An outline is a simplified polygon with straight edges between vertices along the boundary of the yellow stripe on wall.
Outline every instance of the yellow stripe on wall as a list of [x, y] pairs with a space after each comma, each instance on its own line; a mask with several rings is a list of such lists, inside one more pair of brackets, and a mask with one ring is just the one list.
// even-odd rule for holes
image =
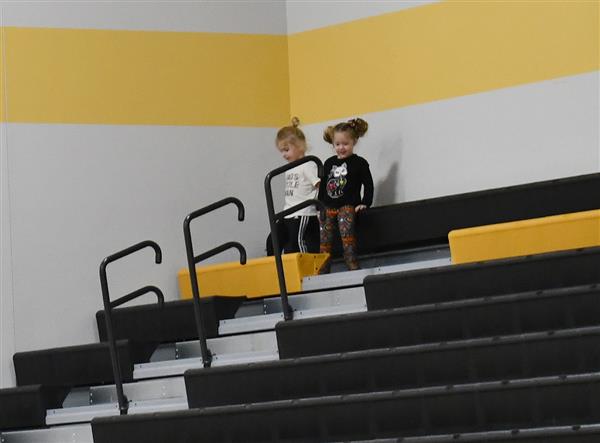
[[291, 115], [298, 115], [307, 123], [390, 109], [598, 70], [599, 66], [599, 2], [595, 1], [454, 1], [438, 3], [297, 34], [289, 36]]
[[2, 121], [41, 123], [145, 124], [153, 125], [196, 125], [273, 127], [288, 122], [289, 108], [287, 36], [198, 33], [22, 28], [5, 27], [3, 31], [6, 54], [6, 88], [8, 107]]

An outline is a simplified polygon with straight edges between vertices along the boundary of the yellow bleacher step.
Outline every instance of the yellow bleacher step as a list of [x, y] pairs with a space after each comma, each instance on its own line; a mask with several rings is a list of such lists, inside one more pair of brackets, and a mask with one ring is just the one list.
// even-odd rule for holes
[[[262, 297], [279, 293], [279, 288], [274, 257], [264, 257], [248, 260], [246, 265], [240, 265], [238, 261], [198, 267], [196, 269], [199, 283], [200, 297], [213, 295], [230, 296], [237, 296], [244, 295], [251, 298]], [[289, 292], [300, 292], [303, 277], [318, 274], [319, 270], [326, 260], [329, 254], [309, 254], [296, 253], [292, 254], [284, 254], [282, 258], [286, 279], [286, 285]], [[182, 299], [192, 299], [192, 294], [188, 268], [179, 270], [178, 275], [179, 292]]]
[[456, 264], [496, 259], [520, 256], [587, 247], [600, 246], [600, 209], [587, 211], [504, 223], [450, 231], [449, 238], [452, 262]]

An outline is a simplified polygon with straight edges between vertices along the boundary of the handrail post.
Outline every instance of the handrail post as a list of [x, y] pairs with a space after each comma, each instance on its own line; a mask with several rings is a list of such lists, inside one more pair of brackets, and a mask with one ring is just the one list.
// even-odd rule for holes
[[219, 201], [190, 213], [184, 220], [183, 226], [187, 260], [193, 299], [194, 313], [203, 365], [205, 367], [210, 367], [212, 362], [212, 354], [208, 348], [205, 328], [202, 319], [202, 309], [200, 300], [199, 287], [196, 271], [196, 264], [227, 249], [234, 248], [238, 249], [240, 256], [240, 264], [246, 264], [246, 252], [243, 246], [236, 242], [228, 242], [203, 254], [195, 256], [193, 248], [190, 226], [191, 221], [205, 214], [213, 211], [228, 204], [233, 204], [237, 206], [238, 210], [238, 220], [243, 222], [245, 215], [245, 211], [242, 202], [238, 199], [233, 197], [229, 197]]
[[315, 156], [306, 156], [301, 159], [287, 164], [273, 170], [266, 175], [264, 184], [268, 215], [271, 232], [271, 236], [280, 292], [283, 314], [286, 321], [293, 319], [293, 310], [290, 308], [281, 251], [276, 223], [278, 219], [282, 219], [286, 214], [290, 214], [305, 207], [314, 205], [324, 212], [324, 207], [322, 203], [317, 200], [309, 200], [276, 214], [274, 207], [271, 182], [274, 177], [279, 175], [304, 163], [313, 162], [317, 165], [319, 178], [323, 179], [323, 163]]
[[164, 302], [164, 297], [160, 289], [153, 286], [148, 286], [134, 292], [112, 303], [110, 299], [106, 269], [108, 264], [147, 247], [151, 247], [155, 252], [155, 263], [160, 264], [162, 260], [162, 252], [159, 246], [154, 241], [147, 240], [137, 244], [104, 258], [101, 263], [99, 271], [103, 301], [108, 342], [118, 402], [120, 415], [126, 415], [128, 412], [129, 402], [123, 391], [122, 373], [113, 329], [112, 312], [113, 308], [125, 302], [138, 297], [148, 292], [156, 292], [160, 307]]
[[293, 313], [289, 303], [282, 258], [281, 249], [279, 242], [279, 236], [277, 230], [277, 221], [274, 209], [271, 186], [270, 181], [265, 183], [265, 187], [268, 215], [271, 233], [271, 240], [273, 247], [273, 251], [280, 292], [284, 320], [291, 320], [293, 317]]
[[112, 310], [110, 306], [108, 291], [108, 287], [105, 270], [101, 270], [101, 283], [105, 316], [105, 321], [109, 346], [109, 350], [113, 372], [113, 376], [116, 388], [116, 390], [120, 415], [126, 415], [128, 411], [128, 400], [123, 391], [122, 375], [120, 363], [113, 331], [112, 314]]
[[202, 319], [202, 315], [199, 297], [199, 292], [198, 281], [195, 266], [196, 264], [194, 258], [193, 247], [191, 239], [191, 234], [189, 224], [191, 220], [188, 215], [184, 222], [184, 234], [187, 259], [192, 291], [194, 312], [203, 365], [205, 367], [210, 367], [212, 360], [212, 356], [208, 349], [206, 335], [204, 325]]

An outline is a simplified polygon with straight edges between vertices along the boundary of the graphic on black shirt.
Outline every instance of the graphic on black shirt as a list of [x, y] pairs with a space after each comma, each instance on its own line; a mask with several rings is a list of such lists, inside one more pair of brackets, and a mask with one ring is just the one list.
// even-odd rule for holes
[[328, 196], [333, 199], [339, 198], [344, 195], [344, 188], [347, 183], [347, 177], [346, 177], [348, 173], [347, 164], [343, 163], [341, 166], [333, 165], [329, 175], [326, 188]]

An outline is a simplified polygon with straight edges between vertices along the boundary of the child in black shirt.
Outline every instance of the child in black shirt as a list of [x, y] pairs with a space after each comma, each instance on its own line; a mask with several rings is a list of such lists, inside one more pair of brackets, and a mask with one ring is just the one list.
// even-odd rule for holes
[[[327, 159], [324, 165], [324, 178], [320, 183], [319, 198], [327, 207], [325, 220], [321, 220], [320, 239], [320, 251], [331, 253], [334, 230], [337, 224], [342, 242], [345, 262], [349, 270], [359, 269], [356, 248], [356, 239], [354, 232], [356, 214], [368, 208], [372, 203], [374, 186], [368, 163], [364, 158], [360, 157], [353, 152], [358, 139], [366, 134], [368, 127], [367, 122], [358, 118], [327, 127], [324, 132], [324, 140], [333, 145], [336, 155]], [[329, 263], [321, 269], [323, 274], [329, 272]], [[361, 198], [361, 188], [365, 189]]]

